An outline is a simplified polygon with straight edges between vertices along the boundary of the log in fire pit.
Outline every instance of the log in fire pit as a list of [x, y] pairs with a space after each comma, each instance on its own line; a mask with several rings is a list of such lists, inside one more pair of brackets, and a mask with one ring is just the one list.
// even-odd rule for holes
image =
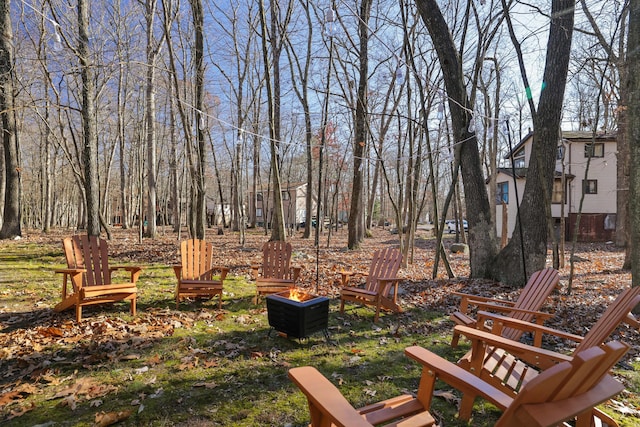
[[293, 288], [279, 293], [268, 295], [266, 299], [269, 325], [275, 330], [286, 335], [288, 337], [301, 338], [305, 338], [315, 332], [322, 331], [328, 341], [328, 317], [329, 299], [325, 297], [312, 295]]

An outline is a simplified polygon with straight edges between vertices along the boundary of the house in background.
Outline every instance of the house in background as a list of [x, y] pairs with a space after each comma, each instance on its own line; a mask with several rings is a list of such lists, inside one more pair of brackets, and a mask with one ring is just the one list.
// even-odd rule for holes
[[[306, 183], [296, 183], [294, 184], [289, 184], [286, 188], [282, 189], [282, 197], [285, 223], [288, 228], [294, 228], [305, 220], [307, 185]], [[255, 216], [255, 223], [259, 226], [269, 225], [273, 216], [273, 209], [272, 190], [270, 188], [258, 190], [254, 196], [253, 191], [249, 195], [249, 200], [250, 208], [249, 215]]]
[[[615, 230], [617, 187], [616, 181], [617, 169], [617, 149], [615, 134], [597, 134], [594, 140], [591, 132], [564, 131], [558, 145], [554, 182], [551, 197], [551, 212], [556, 230], [560, 232], [561, 216], [565, 218], [565, 238], [572, 239], [583, 193], [584, 197], [578, 233], [578, 241], [605, 241], [613, 239]], [[500, 168], [497, 174], [496, 209], [496, 224], [497, 234], [499, 238], [506, 232], [509, 239], [513, 234], [517, 215], [516, 190], [520, 201], [524, 192], [527, 171], [532, 149], [533, 133], [529, 133], [504, 159], [513, 160], [513, 167]], [[588, 176], [584, 176], [588, 164]]]

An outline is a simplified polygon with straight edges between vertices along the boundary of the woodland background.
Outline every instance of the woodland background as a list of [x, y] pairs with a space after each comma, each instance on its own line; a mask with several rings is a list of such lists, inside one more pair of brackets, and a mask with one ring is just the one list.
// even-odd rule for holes
[[[618, 132], [620, 161], [632, 162], [626, 128], [628, 85], [633, 38], [633, 2], [540, 1], [526, 4], [514, 1], [405, 2], [377, 1], [216, 2], [161, 0], [107, 2], [2, 0], [3, 62], [4, 124], [1, 237], [12, 238], [29, 229], [73, 228], [110, 235], [110, 227], [142, 225], [140, 237], [156, 238], [158, 225], [187, 226], [188, 234], [202, 237], [206, 226], [221, 224], [239, 232], [256, 225], [249, 198], [267, 188], [273, 195], [272, 239], [286, 239], [281, 210], [281, 190], [292, 183], [308, 183], [305, 223], [317, 216], [335, 224], [348, 218], [348, 248], [357, 248], [372, 225], [389, 221], [408, 235], [399, 242], [408, 260], [417, 223], [431, 221], [440, 229], [446, 218], [469, 218], [472, 277], [518, 278], [517, 253], [526, 252], [527, 272], [540, 267], [548, 239], [545, 188], [544, 170], [530, 169], [532, 188], [523, 195], [523, 242], [516, 241], [499, 251], [493, 228], [496, 168], [505, 165], [504, 153], [532, 127], [536, 129], [542, 161], [548, 165], [560, 128]], [[629, 189], [631, 168], [620, 166], [616, 245], [630, 248]], [[454, 75], [445, 65], [456, 62]]]

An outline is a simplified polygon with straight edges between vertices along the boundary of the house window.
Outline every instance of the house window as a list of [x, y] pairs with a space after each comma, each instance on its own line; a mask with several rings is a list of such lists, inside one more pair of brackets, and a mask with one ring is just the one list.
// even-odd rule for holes
[[290, 195], [288, 191], [283, 191], [282, 194], [282, 200], [290, 200]]
[[256, 208], [256, 218], [262, 218], [263, 214], [263, 209], [261, 208]]
[[557, 148], [556, 156], [556, 160], [563, 160], [564, 158], [565, 149], [564, 145], [559, 145]]
[[501, 204], [503, 203], [508, 204], [509, 202], [509, 187], [508, 182], [497, 183], [496, 204]]
[[583, 190], [584, 194], [597, 194], [597, 180], [583, 180]]
[[256, 193], [256, 201], [261, 202], [263, 201], [263, 196], [261, 192], [257, 192], [259, 193]]
[[513, 154], [513, 167], [517, 169], [520, 168], [524, 168], [526, 167], [525, 162], [525, 152], [524, 148], [521, 149]]
[[604, 143], [587, 143], [589, 144], [585, 144], [584, 153], [584, 157], [586, 158], [591, 157], [595, 157], [600, 158], [604, 157]]
[[552, 199], [552, 203], [557, 204], [566, 203], [566, 191], [564, 191], [562, 184], [562, 179], [555, 179], [553, 185]]

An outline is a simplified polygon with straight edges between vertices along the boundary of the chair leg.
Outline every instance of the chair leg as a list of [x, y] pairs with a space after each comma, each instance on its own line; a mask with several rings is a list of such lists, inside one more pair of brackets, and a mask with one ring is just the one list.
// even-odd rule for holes
[[82, 312], [82, 306], [78, 303], [77, 302], [75, 311], [76, 313], [76, 322], [79, 323], [81, 322]]
[[459, 406], [458, 418], [464, 421], [468, 421], [471, 417], [473, 406], [476, 396], [465, 393], [462, 397]]
[[344, 311], [344, 308], [345, 300], [341, 298], [340, 311], [341, 315]]
[[453, 348], [457, 348], [459, 340], [460, 335], [458, 332], [454, 331], [451, 343], [451, 347]]
[[221, 294], [220, 292], [219, 297], [218, 309], [221, 309], [222, 305], [222, 292]]
[[137, 303], [136, 302], [137, 298], [134, 296], [131, 301], [131, 305], [130, 310], [131, 308], [131, 314], [132, 316], [136, 316]]

